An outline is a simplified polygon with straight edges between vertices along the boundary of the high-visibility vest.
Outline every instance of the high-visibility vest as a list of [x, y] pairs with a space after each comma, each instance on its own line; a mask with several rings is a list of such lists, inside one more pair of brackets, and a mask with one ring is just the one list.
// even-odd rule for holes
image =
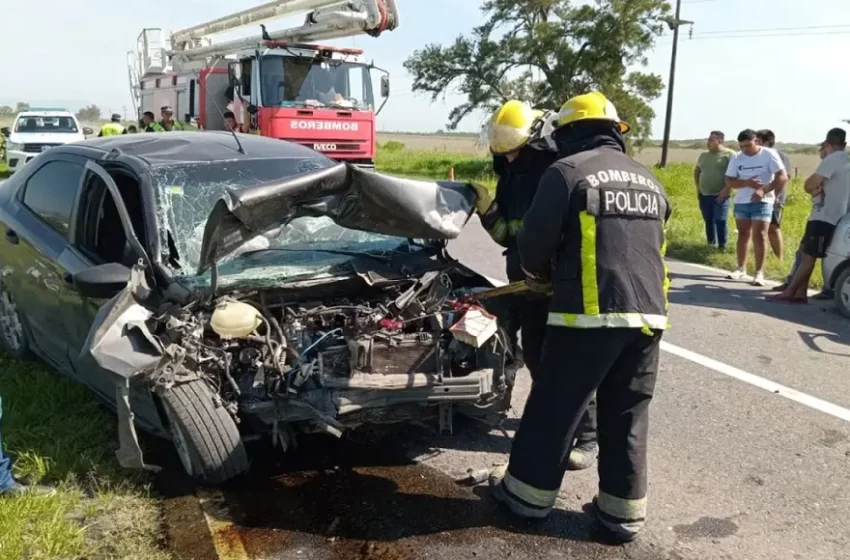
[[100, 136], [104, 137], [114, 135], [120, 135], [124, 133], [124, 128], [121, 124], [114, 122], [110, 122], [105, 124], [101, 127]]
[[[181, 122], [177, 120], [173, 120], [175, 121], [172, 121], [172, 127], [171, 131], [182, 131], [185, 129], [184, 128]], [[165, 126], [164, 122], [160, 120], [159, 125], [162, 127], [163, 131], [169, 131]]]

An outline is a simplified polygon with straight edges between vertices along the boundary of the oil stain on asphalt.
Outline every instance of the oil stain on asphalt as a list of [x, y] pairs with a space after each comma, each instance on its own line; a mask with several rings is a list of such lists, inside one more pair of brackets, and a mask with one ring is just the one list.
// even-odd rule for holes
[[[657, 548], [634, 544], [623, 547], [609, 547], [591, 542], [589, 519], [584, 513], [557, 510], [543, 522], [516, 521], [491, 500], [486, 487], [464, 488], [443, 473], [407, 459], [404, 442], [391, 437], [376, 436], [356, 441], [304, 441], [298, 449], [285, 455], [272, 451], [260, 452], [249, 475], [220, 487], [231, 524], [226, 537], [239, 540], [249, 559], [280, 560], [445, 560], [504, 558], [674, 560], [680, 556], [661, 553]], [[174, 466], [157, 482], [164, 499], [164, 521], [174, 553], [179, 559], [216, 558], [207, 526], [188, 479], [175, 474]]]

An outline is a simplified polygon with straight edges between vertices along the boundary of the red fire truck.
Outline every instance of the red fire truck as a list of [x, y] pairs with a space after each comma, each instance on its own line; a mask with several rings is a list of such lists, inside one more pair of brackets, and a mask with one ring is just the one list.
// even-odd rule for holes
[[[362, 50], [321, 45], [316, 42], [360, 35], [377, 36], [398, 26], [399, 18], [395, 0], [277, 0], [164, 36], [160, 28], [144, 28], [138, 38], [136, 50], [127, 54], [131, 90], [139, 115], [151, 110], [158, 120], [162, 106], [171, 106], [180, 121], [193, 122], [205, 130], [225, 130], [224, 113], [229, 110], [253, 132], [306, 145], [335, 159], [368, 167], [373, 166], [376, 146], [375, 118], [390, 95], [389, 73], [365, 61]], [[212, 36], [254, 24], [260, 25], [263, 34], [214, 44]], [[296, 15], [306, 11], [305, 24], [269, 33], [261, 22]], [[378, 96], [384, 100], [378, 107], [376, 100]], [[381, 76], [376, 85], [372, 79]]]

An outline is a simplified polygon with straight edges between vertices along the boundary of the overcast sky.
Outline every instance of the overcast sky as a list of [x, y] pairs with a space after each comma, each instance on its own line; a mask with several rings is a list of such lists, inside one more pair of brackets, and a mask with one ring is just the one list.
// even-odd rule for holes
[[[716, 127], [733, 136], [743, 128], [772, 127], [780, 141], [818, 142], [829, 127], [842, 125], [841, 118], [850, 118], [850, 72], [846, 61], [850, 37], [850, 0], [684, 0], [682, 18], [695, 21], [694, 39], [688, 40], [686, 30], [680, 45], [672, 135], [675, 139], [701, 137]], [[125, 59], [142, 26], [174, 30], [259, 4], [262, 0], [75, 0], [31, 0], [26, 4], [28, 16], [18, 19], [19, 25], [5, 25], [0, 38], [0, 103], [7, 104], [20, 100], [33, 102], [96, 103], [106, 112], [132, 112]], [[401, 14], [401, 27], [378, 38], [362, 37], [337, 43], [365, 48], [368, 57], [391, 72], [393, 95], [378, 120], [381, 130], [432, 131], [444, 127], [450, 109], [460, 100], [449, 95], [445, 102], [431, 103], [427, 97], [410, 92], [411, 79], [401, 65], [414, 50], [430, 42], [447, 43], [482, 21], [479, 0], [397, 0]], [[649, 69], [668, 77], [671, 39], [663, 36], [650, 56]], [[720, 31], [783, 28], [767, 37], [722, 38]], [[654, 137], [662, 136], [666, 93], [655, 102]], [[459, 128], [470, 131], [479, 129], [481, 115], [468, 117]], [[281, 23], [271, 23], [270, 29], [280, 28]]]

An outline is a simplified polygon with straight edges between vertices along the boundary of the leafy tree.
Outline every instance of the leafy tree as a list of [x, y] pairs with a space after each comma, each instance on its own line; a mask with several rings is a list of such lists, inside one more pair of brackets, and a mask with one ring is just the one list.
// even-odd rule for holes
[[414, 76], [413, 91], [428, 92], [434, 101], [451, 89], [467, 97], [467, 101], [452, 109], [447, 127], [454, 130], [462, 119], [476, 109], [493, 110], [506, 100], [513, 98], [525, 100], [540, 108], [555, 109], [572, 96], [594, 89], [604, 92], [617, 107], [621, 117], [633, 124], [633, 134], [638, 142], [649, 135], [654, 114], [649, 103], [660, 96], [664, 86], [660, 75], [628, 70], [631, 66], [647, 64], [645, 54], [662, 31], [670, 14], [670, 6], [665, 0], [596, 0], [588, 4], [578, 4], [569, 0], [486, 0], [481, 8], [486, 18], [485, 23], [473, 29], [470, 36], [457, 38], [451, 46], [430, 44], [415, 52], [403, 65]]
[[76, 114], [77, 118], [81, 121], [88, 122], [93, 122], [101, 120], [101, 109], [97, 106], [92, 104], [82, 108]]
[[0, 107], [0, 117], [9, 117], [15, 115], [15, 111], [12, 107], [4, 105]]
[[16, 106], [15, 112], [16, 114], [22, 112], [24, 112], [30, 110], [30, 103], [18, 102]]

